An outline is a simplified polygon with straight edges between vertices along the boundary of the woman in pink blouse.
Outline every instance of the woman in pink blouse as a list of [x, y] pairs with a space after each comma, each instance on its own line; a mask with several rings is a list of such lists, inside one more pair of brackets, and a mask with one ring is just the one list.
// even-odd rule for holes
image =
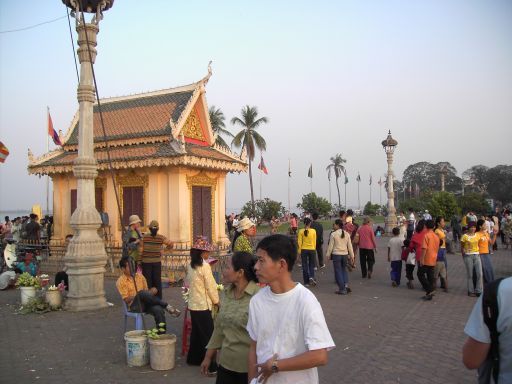
[[377, 248], [374, 234], [370, 217], [365, 216], [363, 220], [363, 225], [358, 229], [357, 234], [359, 235], [359, 239], [358, 243], [359, 247], [359, 253], [362, 277], [370, 279], [372, 275], [373, 270], [373, 266], [375, 263], [375, 253], [377, 252]]

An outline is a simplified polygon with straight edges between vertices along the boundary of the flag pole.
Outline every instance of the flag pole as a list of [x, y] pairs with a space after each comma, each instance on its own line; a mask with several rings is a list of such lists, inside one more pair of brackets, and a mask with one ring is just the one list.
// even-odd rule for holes
[[[262, 177], [263, 171], [264, 170], [260, 169], [260, 200], [262, 200]], [[261, 165], [261, 162], [260, 163]]]
[[[49, 175], [48, 173], [46, 180], [46, 212], [49, 216]], [[49, 151], [49, 140], [48, 127], [47, 128], [46, 136], [47, 140], [46, 146], [47, 154]], [[48, 126], [49, 117], [49, 108], [47, 105], [47, 124]]]
[[359, 178], [357, 186], [358, 194], [358, 208], [359, 212], [361, 210], [360, 199], [360, 178]]
[[288, 212], [291, 213], [291, 205], [290, 200], [291, 202], [290, 193], [290, 188], [291, 170], [291, 160], [289, 159], [288, 158], [289, 162], [288, 181]]

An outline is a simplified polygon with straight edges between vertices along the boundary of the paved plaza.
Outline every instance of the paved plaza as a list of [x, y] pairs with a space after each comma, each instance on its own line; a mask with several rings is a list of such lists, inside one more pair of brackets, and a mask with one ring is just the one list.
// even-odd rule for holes
[[[321, 271], [318, 286], [312, 289], [322, 305], [330, 331], [337, 347], [329, 353], [329, 364], [319, 370], [321, 383], [430, 383], [475, 383], [475, 373], [465, 369], [461, 362], [461, 348], [464, 341], [463, 327], [475, 300], [466, 295], [465, 272], [460, 254], [448, 256], [450, 293], [439, 292], [431, 302], [423, 302], [417, 281], [415, 290], [408, 290], [403, 282], [399, 288], [391, 288], [387, 261], [386, 239], [378, 239], [379, 246], [374, 274], [371, 280], [361, 278], [359, 268], [350, 274], [353, 293], [347, 296], [336, 296], [332, 265]], [[180, 355], [182, 319], [168, 318], [169, 328], [178, 334], [176, 366], [174, 370], [163, 372], [152, 371], [149, 367], [129, 369], [126, 364], [121, 299], [115, 290], [115, 279], [107, 279], [105, 283], [107, 298], [114, 306], [94, 312], [79, 313], [53, 312], [42, 315], [18, 315], [14, 313], [19, 301], [19, 291], [0, 292], [0, 315], [2, 347], [0, 354], [0, 383], [206, 383], [213, 383], [214, 379], [200, 377], [198, 367], [188, 367]], [[510, 251], [500, 250], [492, 256], [497, 277], [512, 274], [512, 255]], [[179, 288], [164, 289], [164, 300], [182, 305]], [[296, 280], [301, 281], [300, 268], [295, 267]], [[149, 317], [149, 324], [153, 326], [153, 319]]]

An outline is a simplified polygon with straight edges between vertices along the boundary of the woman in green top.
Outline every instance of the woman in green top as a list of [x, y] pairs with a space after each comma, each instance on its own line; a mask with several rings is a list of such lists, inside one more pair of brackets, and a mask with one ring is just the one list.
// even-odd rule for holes
[[216, 381], [217, 384], [248, 384], [248, 361], [247, 357], [249, 353], [250, 338], [246, 329], [248, 319], [249, 301], [258, 291], [257, 279], [254, 271], [255, 259], [251, 253], [243, 252], [236, 252], [233, 256], [223, 272], [223, 282], [229, 284], [221, 296], [221, 303], [220, 310], [216, 318], [214, 331], [207, 346], [207, 351], [201, 366], [201, 373], [208, 377], [208, 367], [215, 358], [217, 351], [221, 351]]
[[237, 227], [237, 232], [234, 239], [233, 246], [233, 252], [244, 252], [253, 253], [253, 247], [251, 243], [250, 238], [255, 236], [256, 232], [256, 224], [249, 219], [250, 218], [244, 217], [239, 223]]

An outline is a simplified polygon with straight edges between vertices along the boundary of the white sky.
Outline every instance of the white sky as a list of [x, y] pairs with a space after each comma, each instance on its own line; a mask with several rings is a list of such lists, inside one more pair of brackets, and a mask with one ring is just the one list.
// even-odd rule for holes
[[[357, 207], [357, 172], [363, 177], [360, 186], [362, 206], [369, 198], [368, 177], [373, 174], [372, 201], [379, 202], [378, 180], [387, 170], [385, 154], [380, 144], [390, 130], [399, 143], [395, 156], [395, 173], [400, 180], [406, 166], [419, 161], [449, 161], [461, 173], [472, 165], [481, 164], [492, 166], [511, 163], [512, 71], [512, 1], [450, 0], [414, 1], [227, 1], [153, 1], [117, 0], [100, 25], [96, 71], [100, 97], [118, 96], [188, 84], [204, 77], [209, 60], [213, 60], [213, 75], [207, 87], [207, 101], [225, 111], [228, 129], [230, 117], [239, 116], [242, 105], [255, 105], [271, 121], [259, 131], [266, 138], [268, 147], [264, 157], [270, 175], [263, 177], [263, 195], [288, 204], [287, 174], [289, 158], [292, 166], [292, 208], [310, 188], [307, 172], [310, 162], [314, 169], [313, 191], [329, 199], [329, 188], [325, 170], [331, 156], [340, 153], [346, 158], [349, 181], [347, 191], [348, 205]], [[46, 151], [46, 106], [50, 107], [55, 128], [66, 132], [77, 108], [76, 93], [77, 82], [67, 18], [20, 32], [0, 33], [0, 140], [10, 149], [10, 156], [0, 167], [0, 210], [26, 209], [36, 202], [45, 205], [45, 181], [27, 173], [27, 147], [37, 156]], [[22, 28], [64, 16], [66, 11], [60, 0], [44, 1], [19, 1], [0, 0], [0, 31]], [[228, 176], [227, 211], [239, 209], [250, 197], [247, 174]], [[255, 195], [259, 198], [259, 174], [255, 168]], [[334, 183], [331, 200], [337, 200]]]

